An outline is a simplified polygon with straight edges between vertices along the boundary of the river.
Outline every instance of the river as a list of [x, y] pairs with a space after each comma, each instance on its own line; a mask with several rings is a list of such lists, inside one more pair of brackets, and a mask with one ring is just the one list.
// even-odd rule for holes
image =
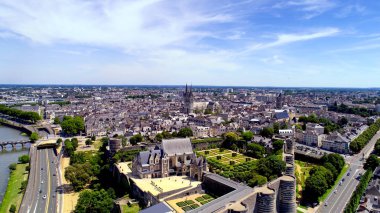
[[[18, 157], [24, 154], [28, 154], [28, 151], [24, 149], [21, 149], [21, 146], [16, 146], [16, 150], [12, 150], [12, 148], [10, 147], [6, 147], [6, 150], [0, 150], [0, 202], [2, 201], [4, 194], [6, 190], [7, 184], [9, 177], [9, 170], [8, 166], [12, 163], [17, 163], [18, 159]], [[21, 135], [21, 132], [17, 130], [8, 127], [2, 126], [0, 124], [0, 141], [15, 141], [28, 139], [28, 137]]]

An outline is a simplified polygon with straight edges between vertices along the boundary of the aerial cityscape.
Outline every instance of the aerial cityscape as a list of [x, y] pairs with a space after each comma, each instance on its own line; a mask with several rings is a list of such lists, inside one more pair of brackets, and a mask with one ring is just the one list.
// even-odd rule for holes
[[196, 213], [363, 213], [380, 212], [380, 120], [379, 41], [380, 3], [375, 1], [281, 0], [234, 1], [230, 0], [210, 1], [122, 0], [66, 1], [19, 1], [1, 0], [0, 8], [0, 213]]

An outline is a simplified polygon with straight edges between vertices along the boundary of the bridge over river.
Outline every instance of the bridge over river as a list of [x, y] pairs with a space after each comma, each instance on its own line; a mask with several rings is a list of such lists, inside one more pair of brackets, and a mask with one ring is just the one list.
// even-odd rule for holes
[[22, 148], [26, 147], [26, 144], [30, 144], [32, 142], [29, 140], [23, 140], [19, 141], [8, 141], [0, 142], [0, 147], [2, 151], [6, 149], [4, 148], [9, 145], [13, 146], [12, 147], [12, 149], [15, 149], [18, 144], [22, 146]]

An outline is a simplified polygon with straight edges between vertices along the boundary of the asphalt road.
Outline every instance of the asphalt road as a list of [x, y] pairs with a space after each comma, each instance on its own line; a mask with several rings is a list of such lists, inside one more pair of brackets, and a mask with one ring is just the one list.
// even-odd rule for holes
[[[370, 155], [374, 148], [375, 143], [380, 137], [380, 131], [376, 133], [376, 134], [362, 150], [361, 152], [353, 156], [346, 157], [346, 161], [349, 165], [349, 169], [345, 175], [344, 175], [341, 180], [342, 185], [338, 184], [334, 189], [327, 199], [322, 203], [317, 212], [326, 213], [332, 213], [343, 212], [345, 207], [349, 200], [356, 187], [359, 183], [358, 177], [360, 173], [364, 175], [363, 163], [364, 165], [365, 160], [363, 161], [362, 157], [366, 158]], [[351, 174], [347, 177], [347, 173]]]
[[19, 212], [48, 213], [52, 213], [57, 212], [57, 167], [56, 169], [57, 158], [52, 148], [47, 149], [42, 149], [34, 150], [35, 157], [33, 157], [31, 162], [32, 166], [29, 180], [27, 189]]

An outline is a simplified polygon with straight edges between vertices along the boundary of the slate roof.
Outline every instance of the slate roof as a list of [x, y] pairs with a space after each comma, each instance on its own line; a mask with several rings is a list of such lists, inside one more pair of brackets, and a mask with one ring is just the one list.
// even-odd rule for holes
[[138, 158], [140, 163], [142, 164], [140, 165], [149, 164], [149, 159], [152, 154], [155, 158], [157, 154], [159, 158], [161, 158], [162, 152], [163, 151], [159, 150], [154, 149], [156, 150], [143, 151], [138, 154]]
[[289, 118], [289, 116], [287, 112], [285, 111], [281, 112], [275, 113], [274, 118], [279, 119], [285, 119]]
[[140, 211], [140, 213], [166, 213], [173, 212], [165, 203], [161, 202], [162, 203], [159, 203], [150, 207]]
[[192, 154], [193, 152], [193, 151], [190, 139], [188, 138], [180, 138], [176, 139], [164, 140], [162, 142], [162, 147], [163, 153], [167, 154], [168, 156], [172, 156], [176, 154]]

